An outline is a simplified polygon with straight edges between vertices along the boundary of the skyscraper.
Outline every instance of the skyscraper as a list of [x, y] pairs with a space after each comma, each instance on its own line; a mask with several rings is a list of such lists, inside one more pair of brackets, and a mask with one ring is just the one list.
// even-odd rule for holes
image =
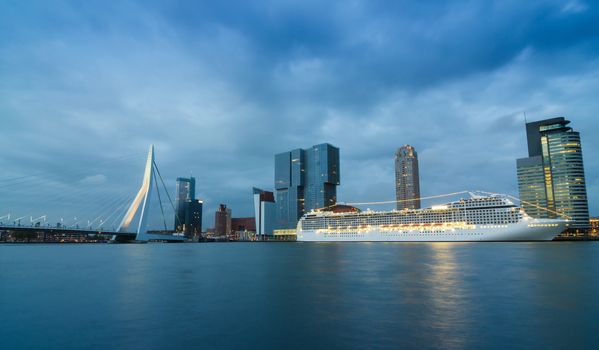
[[265, 191], [257, 188], [253, 188], [254, 198], [255, 222], [257, 236], [269, 236], [273, 235], [275, 220], [275, 214], [276, 206], [273, 192]]
[[195, 199], [195, 177], [185, 178], [179, 177], [176, 181], [175, 211], [174, 225], [174, 229], [177, 231], [182, 230], [185, 221], [187, 208], [189, 207], [188, 203]]
[[553, 218], [563, 215], [570, 217], [573, 221], [569, 226], [569, 230], [574, 232], [585, 231], [589, 229], [589, 215], [580, 134], [567, 125], [571, 122], [562, 117], [558, 117], [529, 123], [526, 124], [527, 138], [529, 157], [517, 160], [518, 186], [523, 208], [530, 216], [540, 218]]
[[340, 184], [339, 167], [339, 149], [327, 143], [312, 146], [308, 149], [298, 149], [275, 155], [276, 220], [277, 229], [291, 229], [295, 228], [300, 217], [307, 211], [336, 204], [336, 186]]
[[174, 226], [174, 230], [178, 232], [184, 232], [189, 237], [200, 234], [202, 227], [202, 218], [203, 202], [199, 200], [195, 199], [195, 177], [185, 178], [178, 177], [176, 184], [175, 210]]
[[417, 153], [412, 145], [404, 145], [395, 153], [395, 177], [397, 208], [398, 210], [405, 209], [420, 209], [420, 202], [419, 170]]
[[187, 202], [187, 206], [185, 212], [185, 220], [183, 230], [187, 236], [197, 235], [201, 234], [202, 230], [202, 220], [203, 202], [196, 199], [194, 199]]

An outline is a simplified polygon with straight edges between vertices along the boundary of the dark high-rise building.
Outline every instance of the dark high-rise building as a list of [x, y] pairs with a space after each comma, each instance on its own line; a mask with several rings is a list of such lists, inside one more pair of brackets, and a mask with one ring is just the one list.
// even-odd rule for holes
[[395, 168], [396, 190], [397, 209], [420, 209], [420, 197], [419, 174], [418, 158], [417, 153], [413, 147], [409, 145], [404, 145], [395, 153]]
[[336, 204], [336, 186], [340, 184], [339, 163], [339, 149], [326, 143], [313, 146], [308, 149], [298, 149], [275, 155], [276, 220], [276, 229], [294, 229], [301, 216], [307, 211]]
[[524, 210], [531, 216], [537, 218], [553, 218], [563, 216], [569, 217], [573, 222], [569, 224], [569, 231], [583, 232], [589, 229], [589, 214], [580, 135], [567, 125], [571, 122], [562, 117], [526, 123], [527, 138], [529, 157], [517, 160], [518, 181], [520, 197]]
[[195, 177], [185, 178], [179, 177], [176, 181], [175, 211], [174, 226], [175, 231], [181, 231], [185, 223], [186, 213], [189, 206], [188, 204], [195, 199]]
[[185, 212], [185, 221], [183, 231], [189, 236], [197, 235], [201, 234], [202, 230], [202, 220], [203, 202], [196, 199], [194, 199], [187, 202], [187, 206]]
[[200, 234], [202, 227], [202, 216], [203, 202], [199, 200], [195, 199], [195, 177], [185, 178], [177, 178], [177, 179], [176, 187], [175, 206], [174, 230], [178, 232], [184, 232], [189, 237]]
[[220, 236], [224, 236], [230, 234], [232, 229], [231, 214], [232, 214], [231, 209], [227, 208], [225, 204], [220, 204], [218, 209], [215, 213], [215, 234]]
[[293, 226], [299, 219], [303, 213], [304, 209], [305, 162], [305, 151], [301, 149], [296, 150], [275, 155], [275, 179], [276, 201], [276, 228], [288, 228]]

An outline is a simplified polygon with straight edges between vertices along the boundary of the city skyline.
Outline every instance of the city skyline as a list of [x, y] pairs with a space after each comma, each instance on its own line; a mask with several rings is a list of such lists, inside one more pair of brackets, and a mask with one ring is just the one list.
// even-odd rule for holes
[[[2, 179], [47, 172], [58, 176], [34, 194], [43, 197], [68, 189], [69, 182], [93, 184], [100, 191], [135, 194], [146, 147], [155, 142], [162, 174], [173, 194], [175, 178], [192, 172], [197, 179], [197, 196], [205, 201], [204, 222], [211, 223], [218, 203], [226, 203], [241, 216], [252, 216], [251, 187], [271, 189], [274, 170], [272, 154], [326, 141], [340, 148], [343, 183], [338, 189], [339, 202], [390, 200], [394, 197], [393, 151], [401, 144], [416, 144], [420, 158], [422, 195], [428, 195], [464, 189], [480, 189], [518, 194], [515, 159], [527, 156], [523, 112], [530, 121], [562, 116], [572, 121], [582, 136], [591, 216], [599, 214], [599, 141], [594, 135], [599, 129], [597, 92], [599, 76], [596, 5], [580, 2], [551, 2], [522, 5], [497, 4], [497, 9], [471, 3], [459, 22], [451, 20], [466, 4], [384, 6], [358, 1], [333, 17], [314, 3], [275, 5], [268, 16], [249, 3], [232, 12], [218, 5], [207, 5], [210, 11], [195, 11], [192, 5], [145, 4], [133, 2], [106, 5], [62, 2], [58, 5], [31, 2], [0, 5], [0, 16], [4, 35], [0, 37], [2, 55], [0, 109], [4, 126], [0, 146], [11, 151], [1, 157]], [[65, 179], [59, 175], [71, 166], [89, 164], [138, 152], [140, 159], [118, 168], [108, 168]], [[37, 201], [13, 201], [12, 193], [3, 193], [1, 205], [10, 202], [11, 210], [44, 213], [46, 207], [35, 208]], [[524, 22], [517, 37], [494, 35], [498, 31], [509, 33], [514, 21]], [[406, 37], [398, 34], [410, 29], [417, 31]], [[494, 20], [492, 28], [485, 24], [489, 14]]]
[[219, 0], [0, 0], [0, 336], [2, 349], [280, 349], [590, 349], [599, 347], [599, 278], [599, 110], [599, 0], [474, 1], [354, 0]]

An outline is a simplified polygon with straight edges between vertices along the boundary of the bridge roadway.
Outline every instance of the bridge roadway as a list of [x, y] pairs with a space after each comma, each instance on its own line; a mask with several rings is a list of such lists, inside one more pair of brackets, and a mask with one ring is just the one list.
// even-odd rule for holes
[[[65, 234], [86, 235], [93, 234], [114, 236], [116, 242], [124, 242], [135, 241], [136, 237], [136, 233], [132, 232], [116, 232], [102, 229], [80, 228], [66, 228], [62, 227], [40, 226], [12, 225], [0, 224], [0, 231], [27, 232], [54, 234]], [[185, 236], [176, 234], [150, 233], [146, 233], [147, 240], [179, 242], [185, 241]]]

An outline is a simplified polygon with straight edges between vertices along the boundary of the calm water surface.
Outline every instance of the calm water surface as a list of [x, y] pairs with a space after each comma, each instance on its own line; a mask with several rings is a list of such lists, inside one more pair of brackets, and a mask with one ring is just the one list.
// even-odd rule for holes
[[0, 245], [0, 349], [170, 349], [174, 348], [285, 349], [378, 348], [595, 349], [599, 348], [599, 242], [545, 243], [414, 243], [404, 244], [363, 243], [327, 244], [271, 243], [103, 245]]

